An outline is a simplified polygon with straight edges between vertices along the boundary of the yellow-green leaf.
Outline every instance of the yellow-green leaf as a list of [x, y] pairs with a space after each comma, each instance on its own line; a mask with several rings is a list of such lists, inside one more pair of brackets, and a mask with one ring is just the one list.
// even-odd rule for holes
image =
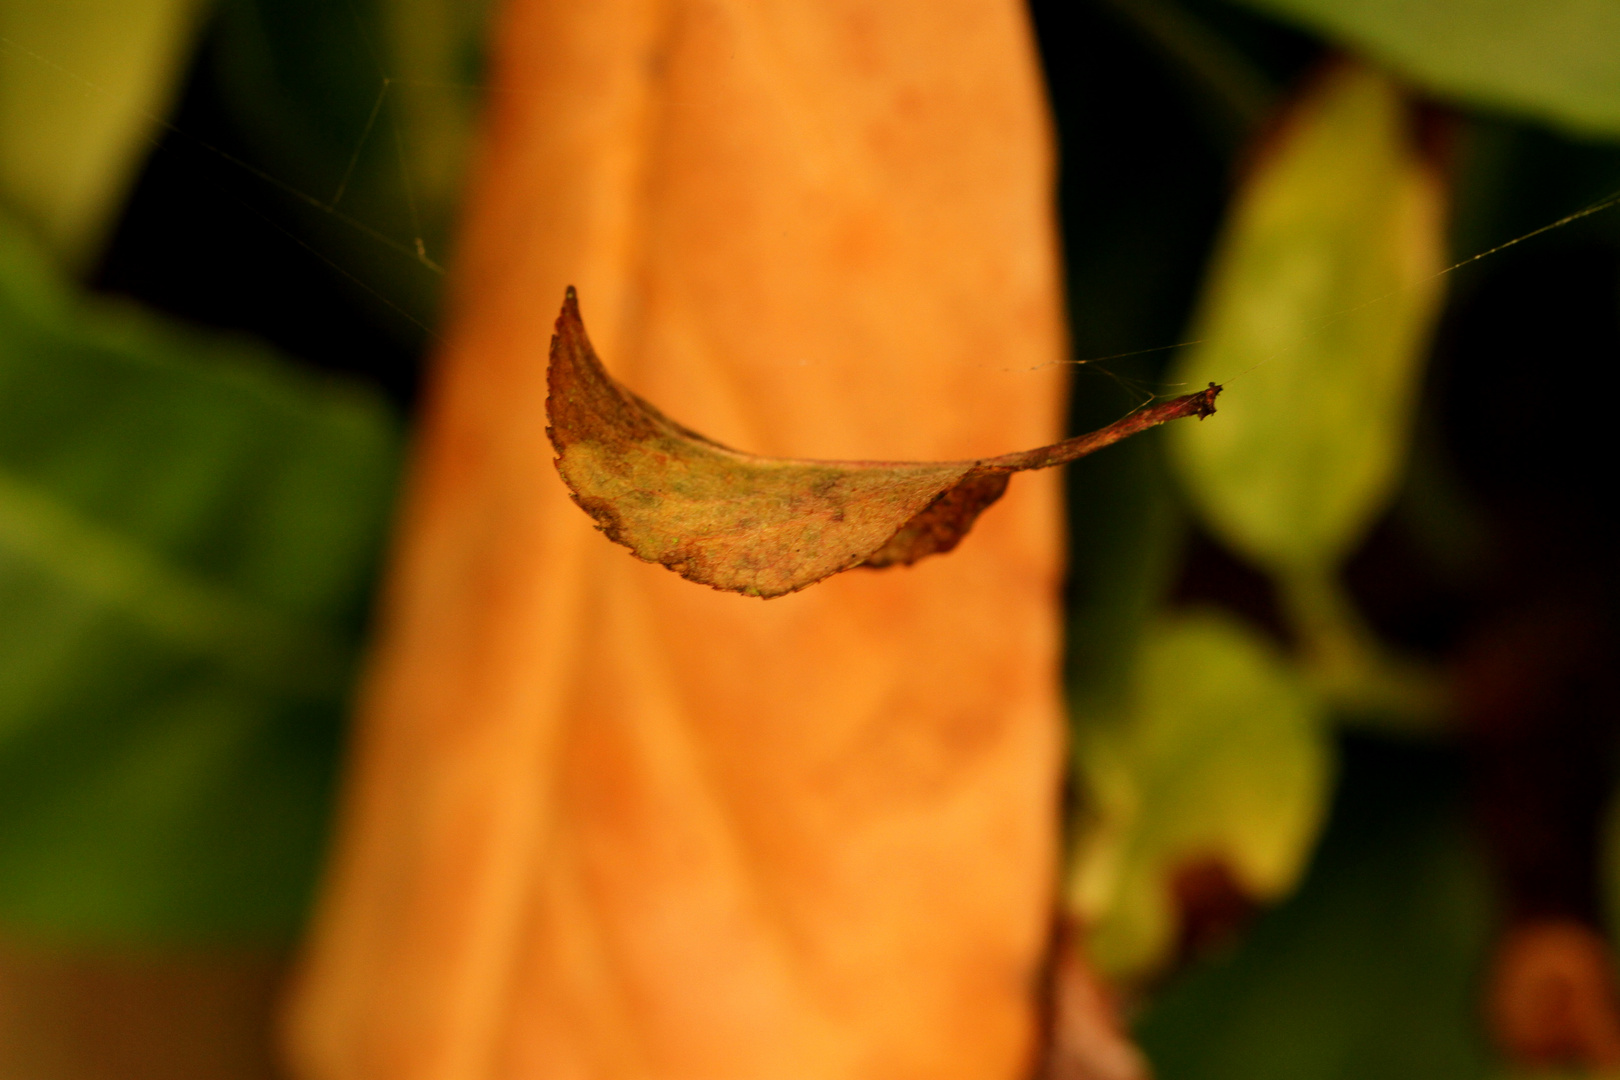
[[1171, 455], [1194, 502], [1220, 538], [1268, 569], [1285, 574], [1338, 565], [1391, 498], [1406, 451], [1420, 372], [1441, 295], [1442, 221], [1440, 182], [1413, 142], [1409, 110], [1388, 78], [1366, 68], [1342, 64], [1326, 73], [1294, 106], [1236, 196], [1202, 296], [1193, 336], [1203, 342], [1180, 356], [1171, 377], [1191, 385], [1233, 380], [1222, 424], [1170, 432]]
[[81, 264], [92, 258], [106, 229], [110, 226], [179, 84], [204, 7], [204, 0], [0, 0], [0, 196], [27, 219], [38, 235], [70, 263]]
[[1230, 617], [1203, 613], [1166, 620], [1148, 632], [1137, 667], [1131, 703], [1123, 715], [1088, 717], [1077, 733], [1077, 765], [1084, 795], [1068, 889], [1070, 906], [1091, 928], [1092, 955], [1106, 972], [1126, 976], [1143, 974], [1164, 962], [1176, 930], [1169, 878], [1181, 864], [1212, 859], [1224, 865], [1248, 894], [1264, 899], [1279, 897], [1296, 883], [1324, 817], [1333, 765], [1322, 709], [1291, 667], [1254, 631]]

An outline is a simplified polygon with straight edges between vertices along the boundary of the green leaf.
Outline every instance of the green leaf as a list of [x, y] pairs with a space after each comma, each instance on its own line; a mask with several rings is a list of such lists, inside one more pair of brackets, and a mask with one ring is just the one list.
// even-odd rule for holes
[[1482, 1016], [1482, 976], [1490, 959], [1497, 902], [1487, 858], [1469, 823], [1457, 760], [1435, 752], [1361, 739], [1345, 746], [1343, 778], [1332, 819], [1306, 878], [1293, 897], [1258, 919], [1235, 949], [1192, 970], [1153, 1002], [1136, 1028], [1160, 1080], [1481, 1080], [1494, 1074]]
[[0, 220], [0, 923], [73, 937], [127, 939], [286, 932], [300, 917], [319, 857], [339, 729], [397, 469], [398, 435], [387, 410], [366, 394], [295, 372], [259, 348], [182, 331], [137, 311], [73, 298], [11, 226]]
[[1206, 282], [1193, 336], [1202, 342], [1179, 357], [1170, 379], [1189, 385], [1231, 380], [1221, 424], [1185, 426], [1168, 434], [1172, 458], [1195, 504], [1220, 538], [1265, 568], [1282, 574], [1338, 566], [1392, 497], [1406, 451], [1423, 360], [1438, 307], [1443, 225], [1438, 180], [1410, 142], [1407, 112], [1398, 92], [1385, 78], [1363, 68], [1342, 65], [1330, 71], [1294, 107], [1238, 192]]
[[158, 130], [155, 118], [166, 114], [183, 74], [206, 0], [0, 0], [0, 199], [26, 218], [38, 235], [71, 264], [81, 265], [93, 258]]
[[1355, 0], [1239, 0], [1246, 5], [1340, 41], [1434, 93], [1469, 104], [1519, 113], [1585, 136], [1620, 136], [1620, 20], [1620, 7], [1611, 0]]
[[1166, 620], [1147, 634], [1136, 670], [1130, 711], [1082, 718], [1076, 737], [1077, 766], [1084, 796], [1069, 884], [1069, 904], [1091, 929], [1092, 955], [1101, 968], [1117, 975], [1141, 975], [1163, 963], [1176, 929], [1169, 887], [1171, 874], [1186, 861], [1216, 858], [1249, 894], [1272, 899], [1289, 891], [1301, 871], [1324, 814], [1333, 766], [1321, 707], [1283, 659], [1256, 633], [1232, 618], [1205, 612]]

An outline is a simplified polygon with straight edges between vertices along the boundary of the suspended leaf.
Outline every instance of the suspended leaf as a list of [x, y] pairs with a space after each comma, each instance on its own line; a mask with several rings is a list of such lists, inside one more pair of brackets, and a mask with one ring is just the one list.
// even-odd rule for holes
[[924, 463], [819, 461], [761, 457], [730, 449], [676, 423], [609, 377], [590, 345], [570, 287], [555, 327], [549, 372], [548, 431], [557, 453], [557, 468], [578, 503], [608, 537], [646, 561], [661, 563], [691, 581], [763, 598], [785, 595], [855, 566], [882, 568], [953, 550], [979, 515], [1002, 495], [1012, 473], [1064, 464], [1173, 418], [1213, 414], [1217, 386], [1136, 412], [1102, 430], [1039, 449], [972, 461]]
[[1620, 54], [1613, 45], [1620, 37], [1620, 7], [1607, 0], [1359, 0], [1241, 0], [1249, 6], [1316, 31], [1352, 47], [1433, 92], [1473, 105], [1503, 109], [1545, 121], [1579, 135], [1620, 137]]
[[0, 219], [0, 923], [37, 933], [108, 940], [289, 932], [303, 913], [320, 853], [344, 707], [396, 472], [397, 434], [385, 410], [368, 395], [297, 374], [257, 348], [180, 331], [142, 313], [76, 299]]
[[1423, 359], [1439, 303], [1443, 221], [1439, 181], [1411, 141], [1406, 106], [1390, 81], [1367, 69], [1346, 65], [1333, 68], [1295, 106], [1238, 193], [1205, 286], [1194, 335], [1203, 342], [1179, 357], [1172, 380], [1236, 380], [1221, 424], [1170, 432], [1171, 455], [1194, 501], [1221, 539], [1267, 568], [1282, 573], [1338, 565], [1392, 497], [1406, 450]]
[[1165, 621], [1148, 633], [1133, 677], [1130, 710], [1117, 716], [1097, 716], [1078, 730], [1076, 751], [1084, 795], [1069, 886], [1069, 904], [1091, 928], [1092, 955], [1103, 969], [1116, 975], [1140, 975], [1162, 964], [1174, 942], [1176, 916], [1170, 889], [1172, 874], [1186, 862], [1214, 860], [1224, 865], [1247, 894], [1264, 900], [1286, 893], [1297, 880], [1323, 818], [1332, 768], [1322, 708], [1294, 671], [1257, 634], [1232, 618], [1206, 613]]

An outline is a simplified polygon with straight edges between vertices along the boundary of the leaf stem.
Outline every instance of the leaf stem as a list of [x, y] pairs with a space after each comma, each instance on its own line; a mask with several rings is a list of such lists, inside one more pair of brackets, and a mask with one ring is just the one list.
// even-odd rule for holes
[[1215, 400], [1223, 387], [1211, 382], [1206, 389], [1137, 411], [1101, 429], [1048, 446], [980, 460], [974, 464], [979, 468], [1015, 471], [1044, 468], [1069, 463], [1128, 437], [1170, 421], [1189, 416], [1207, 417], [1215, 412]]
[[1304, 567], [1277, 574], [1285, 610], [1301, 642], [1301, 663], [1308, 680], [1342, 719], [1360, 727], [1410, 735], [1433, 734], [1443, 727], [1451, 712], [1450, 696], [1440, 672], [1428, 664], [1390, 650], [1367, 624], [1332, 570], [1320, 567]]

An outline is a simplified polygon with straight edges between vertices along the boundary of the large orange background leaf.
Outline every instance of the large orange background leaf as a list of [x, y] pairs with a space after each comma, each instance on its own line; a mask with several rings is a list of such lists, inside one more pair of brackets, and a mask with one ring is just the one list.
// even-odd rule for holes
[[500, 17], [485, 145], [458, 249], [452, 323], [436, 371], [358, 723], [341, 833], [289, 1020], [287, 1046], [305, 1080], [644, 1077], [1013, 1080], [1036, 1051], [1036, 996], [1055, 890], [1062, 728], [1057, 678], [1060, 541], [1054, 472], [1022, 478], [952, 556], [881, 574], [847, 574], [769, 604], [694, 586], [603, 542], [557, 476], [545, 430], [546, 360], [557, 298], [571, 281], [590, 302], [592, 338], [624, 384], [717, 441], [784, 458], [970, 460], [1058, 438], [1064, 353], [1048, 122], [1027, 14], [1016, 0], [904, 0], [883, 4], [789, 0], [511, 0]]

